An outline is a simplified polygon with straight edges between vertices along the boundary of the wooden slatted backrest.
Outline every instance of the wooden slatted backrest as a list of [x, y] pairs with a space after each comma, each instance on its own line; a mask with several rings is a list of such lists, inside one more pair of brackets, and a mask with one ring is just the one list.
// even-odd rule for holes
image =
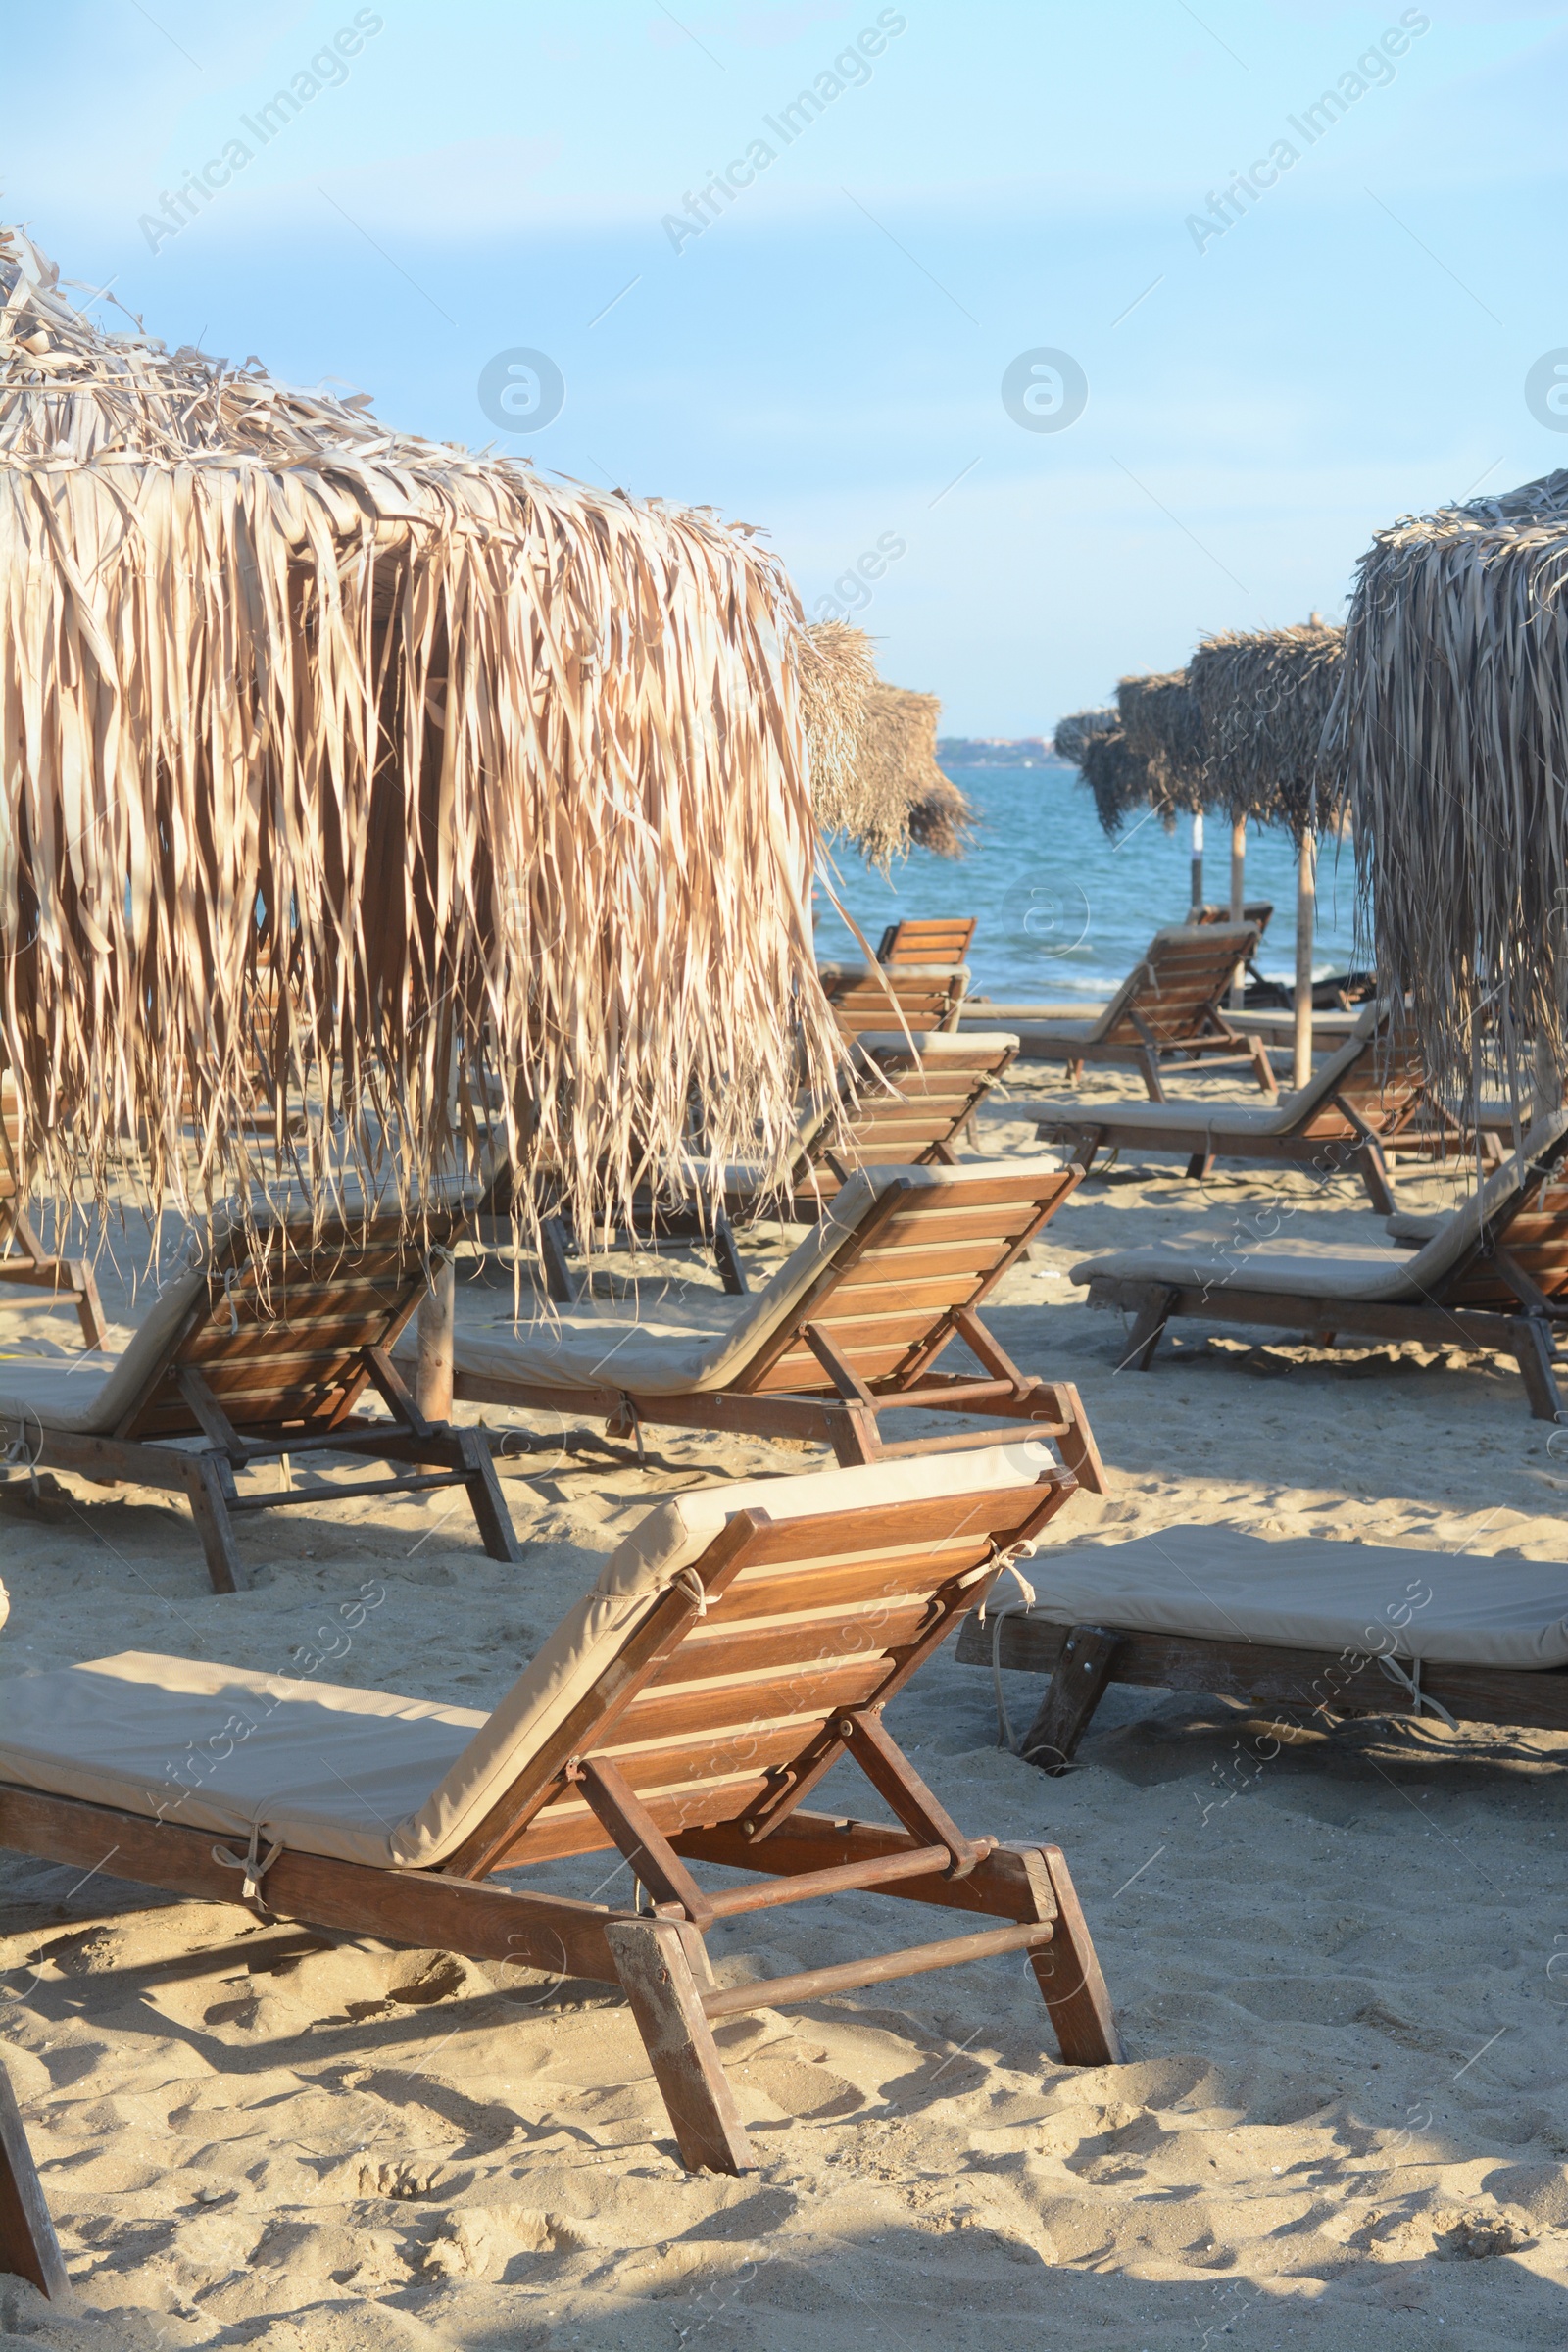
[[[1254, 924], [1260, 936], [1267, 928], [1274, 910], [1272, 902], [1244, 903], [1242, 920]], [[1210, 925], [1229, 923], [1232, 919], [1229, 905], [1205, 905], [1193, 912], [1192, 921], [1198, 924]]]
[[885, 965], [911, 963], [930, 965], [960, 965], [964, 961], [976, 925], [975, 918], [906, 918], [887, 927], [878, 949], [878, 960]]
[[1179, 1044], [1202, 1032], [1231, 982], [1236, 965], [1253, 954], [1259, 936], [1255, 925], [1191, 925], [1158, 934], [1137, 975], [1128, 1000], [1100, 1042], [1122, 1049], [1142, 1046], [1146, 1042], [1137, 1021], [1141, 1021], [1157, 1044]]
[[835, 1716], [889, 1696], [958, 1616], [983, 1598], [995, 1578], [994, 1550], [1034, 1536], [1076, 1491], [1070, 1476], [1053, 1471], [1036, 1484], [771, 1522], [756, 1510], [731, 1523], [694, 1566], [710, 1601], [702, 1616], [680, 1587], [670, 1590], [563, 1727], [518, 1775], [508, 1794], [443, 1868], [460, 1876], [603, 1848], [611, 1839], [564, 1771], [569, 1757], [604, 1757], [617, 1766], [666, 1835], [741, 1820], [779, 1772], [815, 1770]]
[[255, 1432], [296, 1423], [328, 1427], [352, 1409], [367, 1384], [360, 1352], [368, 1344], [390, 1348], [415, 1311], [426, 1282], [426, 1250], [451, 1244], [464, 1219], [445, 1210], [429, 1217], [427, 1237], [405, 1238], [395, 1215], [326, 1227], [314, 1241], [308, 1227], [274, 1226], [252, 1252], [237, 1243], [216, 1256], [202, 1298], [157, 1379], [120, 1434], [137, 1441], [197, 1434], [199, 1425], [178, 1387], [178, 1373], [186, 1368], [199, 1372], [235, 1428]]
[[801, 1333], [808, 1320], [826, 1334], [859, 1378], [868, 1384], [910, 1380], [927, 1368], [954, 1335], [956, 1310], [975, 1307], [1081, 1180], [1082, 1168], [998, 1163], [997, 1172], [977, 1179], [971, 1166], [959, 1183], [894, 1184], [828, 1259], [784, 1330], [775, 1332], [730, 1385], [745, 1394], [831, 1393], [832, 1382]]
[[[1412, 1025], [1401, 1019], [1396, 1026], [1385, 1023], [1368, 1036], [1355, 1059], [1335, 1082], [1334, 1091], [1373, 1128], [1381, 1131], [1402, 1115], [1425, 1088], [1426, 1068], [1417, 1033]], [[1309, 1130], [1314, 1134], [1344, 1125], [1330, 1102]]]
[[[1514, 1210], [1496, 1221], [1492, 1230], [1496, 1243], [1548, 1299], [1568, 1301], [1568, 1163], [1560, 1162], [1528, 1186]], [[1518, 1306], [1518, 1298], [1497, 1268], [1480, 1253], [1462, 1268], [1441, 1297], [1443, 1304]]]
[[842, 1034], [852, 1037], [868, 1030], [884, 1030], [897, 1025], [900, 1013], [913, 1033], [942, 1028], [964, 995], [969, 973], [962, 965], [933, 969], [923, 965], [861, 966], [822, 967], [820, 978]]
[[840, 1185], [823, 1157], [828, 1152], [850, 1172], [869, 1166], [933, 1164], [942, 1158], [942, 1146], [953, 1146], [968, 1120], [1014, 1058], [1017, 1047], [987, 1042], [984, 1038], [944, 1037], [936, 1050], [910, 1049], [903, 1040], [871, 1043], [863, 1034], [857, 1046], [857, 1069], [838, 1125], [826, 1120], [806, 1147], [803, 1169], [792, 1179], [798, 1190], [814, 1190], [824, 1199], [833, 1199]]

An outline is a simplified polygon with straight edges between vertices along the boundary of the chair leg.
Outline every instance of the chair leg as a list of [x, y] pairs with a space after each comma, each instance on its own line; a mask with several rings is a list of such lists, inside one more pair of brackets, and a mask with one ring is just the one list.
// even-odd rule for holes
[[1076, 1385], [1071, 1383], [1056, 1383], [1053, 1385], [1060, 1410], [1060, 1416], [1068, 1425], [1057, 1443], [1064, 1465], [1086, 1490], [1107, 1497], [1112, 1490]]
[[693, 2172], [706, 2169], [736, 2176], [757, 2169], [734, 2094], [723, 2070], [680, 1923], [651, 1919], [609, 1921], [604, 1933], [671, 2122], [683, 2163]]
[[1355, 1162], [1373, 1209], [1380, 1215], [1385, 1217], [1395, 1213], [1396, 1204], [1386, 1160], [1379, 1145], [1370, 1140], [1363, 1143], [1355, 1154]]
[[1098, 1626], [1075, 1626], [1067, 1639], [1039, 1708], [1020, 1744], [1019, 1755], [1052, 1777], [1059, 1777], [1071, 1760], [1109, 1680], [1122, 1637]]
[[1110, 1998], [1064, 1856], [1058, 1845], [1040, 1848], [1056, 1905], [1054, 1941], [1031, 1954], [1031, 1963], [1055, 2031], [1063, 2064], [1096, 2067], [1124, 2062]]
[[548, 1298], [558, 1303], [574, 1303], [578, 1296], [577, 1287], [567, 1262], [566, 1227], [562, 1217], [554, 1216], [543, 1220], [540, 1235], [541, 1256]]
[[248, 1578], [236, 1548], [228, 1502], [233, 1487], [232, 1476], [221, 1457], [209, 1453], [193, 1456], [185, 1490], [195, 1527], [202, 1543], [213, 1590], [220, 1592], [234, 1592], [246, 1589]]
[[713, 1253], [725, 1293], [734, 1296], [747, 1296], [750, 1288], [740, 1260], [732, 1227], [727, 1216], [720, 1211], [715, 1220], [713, 1234]]
[[1204, 1179], [1212, 1172], [1215, 1155], [1211, 1152], [1197, 1152], [1192, 1154], [1187, 1165], [1186, 1174], [1189, 1179]]
[[90, 1349], [105, 1350], [108, 1340], [107, 1325], [100, 1300], [94, 1272], [86, 1261], [68, 1261], [73, 1293], [85, 1347]]
[[1169, 1289], [1155, 1288], [1146, 1294], [1136, 1319], [1128, 1350], [1117, 1369], [1131, 1369], [1146, 1372], [1150, 1369], [1168, 1321], [1169, 1308], [1176, 1295]]
[[454, 1432], [466, 1473], [466, 1486], [487, 1557], [512, 1564], [520, 1564], [523, 1552], [502, 1494], [490, 1447], [480, 1430], [465, 1428]]
[[1167, 1099], [1161, 1082], [1156, 1058], [1152, 1053], [1144, 1050], [1135, 1056], [1137, 1065], [1144, 1079], [1149, 1098], [1155, 1102], [1164, 1102]]
[[1278, 1096], [1278, 1084], [1262, 1039], [1252, 1039], [1250, 1045], [1256, 1078], [1260, 1088], [1271, 1101]]
[[52, 2302], [70, 2304], [73, 2292], [8, 2073], [0, 2063], [0, 2272], [25, 2278]]
[[1562, 1400], [1557, 1384], [1549, 1332], [1543, 1319], [1526, 1313], [1519, 1318], [1515, 1357], [1524, 1382], [1533, 1419], [1554, 1422], [1563, 1421]]

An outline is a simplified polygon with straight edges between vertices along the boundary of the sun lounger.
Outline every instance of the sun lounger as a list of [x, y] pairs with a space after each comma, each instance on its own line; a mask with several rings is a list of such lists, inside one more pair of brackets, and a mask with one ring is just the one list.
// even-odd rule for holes
[[[646, 1422], [830, 1444], [843, 1464], [989, 1443], [984, 1432], [892, 1446], [881, 1437], [879, 1416], [895, 1406], [1021, 1420], [1057, 1442], [1066, 1464], [1086, 1487], [1105, 1492], [1104, 1474], [1075, 1387], [1020, 1372], [980, 1319], [984, 1299], [1080, 1181], [1080, 1170], [1052, 1162], [998, 1161], [953, 1167], [873, 1169], [853, 1176], [793, 1253], [761, 1289], [735, 1302], [714, 1300], [696, 1320], [652, 1314], [636, 1319], [591, 1307], [480, 1330], [459, 1326], [454, 1343], [455, 1396], [475, 1403], [604, 1416], [614, 1434], [631, 1435]], [[981, 1366], [979, 1374], [936, 1372], [936, 1359], [960, 1338]]]
[[108, 1334], [92, 1269], [84, 1260], [50, 1255], [27, 1215], [17, 1178], [17, 1152], [20, 1113], [14, 1083], [9, 1077], [0, 1077], [0, 1283], [31, 1290], [46, 1290], [74, 1307], [87, 1348], [102, 1348]]
[[[0, 1713], [0, 1845], [207, 1899], [248, 1901], [271, 1916], [624, 1987], [686, 2165], [739, 2174], [756, 2162], [711, 2034], [716, 2021], [1004, 1953], [1028, 1953], [1067, 2064], [1113, 2065], [1120, 2057], [1109, 2001], [1060, 1849], [971, 1838], [955, 1825], [883, 1726], [882, 1708], [993, 1582], [1009, 1550], [1028, 1545], [1073, 1492], [1047, 1449], [1027, 1443], [966, 1455], [698, 1489], [660, 1504], [632, 1531], [493, 1712], [137, 1652], [6, 1683]], [[979, 1934], [719, 1989], [703, 1939], [713, 1924], [786, 1903], [868, 1890], [983, 1916]], [[617, 1847], [655, 1907], [610, 1904], [485, 1886], [489, 1874]], [[798, 1809], [831, 1767], [854, 1758], [900, 1827]], [[697, 1881], [692, 1861], [760, 1874], [722, 1891]]]
[[1273, 1096], [1277, 1086], [1264, 1048], [1236, 1029], [1222, 1004], [1235, 968], [1254, 951], [1258, 935], [1255, 924], [1193, 925], [1158, 933], [1146, 956], [1098, 1017], [1019, 1024], [1020, 1059], [1065, 1062], [1069, 1083], [1076, 1083], [1086, 1063], [1130, 1066], [1140, 1070], [1152, 1101], [1162, 1102], [1161, 1064], [1174, 1058], [1213, 1065], [1248, 1064], [1264, 1092]]
[[[689, 1157], [682, 1171], [683, 1194], [665, 1200], [645, 1192], [633, 1204], [636, 1236], [710, 1240], [726, 1293], [740, 1298], [750, 1292], [729, 1220], [770, 1212], [787, 1221], [814, 1221], [854, 1171], [865, 1166], [956, 1164], [956, 1144], [980, 1105], [1015, 1057], [1017, 1039], [1009, 1033], [927, 1033], [910, 1043], [903, 1034], [867, 1032], [855, 1039], [839, 1095], [833, 1103], [808, 1112], [789, 1156], [770, 1168], [762, 1162], [730, 1162], [719, 1171], [711, 1161]], [[547, 1291], [558, 1303], [574, 1303], [579, 1294], [568, 1260], [569, 1233], [563, 1217], [546, 1220], [543, 1256]], [[718, 1179], [722, 1184], [722, 1208], [711, 1207]]]
[[[1268, 902], [1243, 904], [1242, 919], [1255, 927], [1260, 937], [1266, 931], [1274, 910], [1272, 903]], [[1229, 904], [1203, 906], [1196, 909], [1190, 918], [1195, 923], [1207, 926], [1231, 923], [1232, 917]]]
[[1225, 1526], [1187, 1526], [1118, 1544], [1051, 1547], [1028, 1566], [1036, 1600], [1028, 1607], [1004, 1602], [988, 1623], [967, 1618], [956, 1648], [960, 1662], [1049, 1674], [1053, 1680], [1018, 1750], [1050, 1772], [1069, 1762], [1108, 1683], [1203, 1691], [1310, 1716], [1413, 1716], [1568, 1731], [1568, 1564], [1308, 1540], [1267, 1541]]
[[1495, 1350], [1515, 1356], [1534, 1417], [1552, 1421], [1563, 1417], [1554, 1367], [1555, 1339], [1568, 1320], [1568, 1182], [1556, 1172], [1568, 1145], [1568, 1116], [1558, 1114], [1532, 1129], [1519, 1159], [1509, 1158], [1413, 1254], [1394, 1244], [1367, 1248], [1301, 1235], [1257, 1246], [1165, 1244], [1088, 1259], [1072, 1269], [1072, 1281], [1088, 1287], [1089, 1304], [1133, 1312], [1137, 1318], [1121, 1367], [1148, 1371], [1169, 1320], [1182, 1315], [1215, 1325], [1257, 1325], [1309, 1335], [1324, 1346], [1340, 1335]]
[[914, 964], [929, 966], [958, 966], [964, 963], [977, 923], [974, 918], [905, 918], [886, 927], [878, 947], [876, 959], [884, 965]]
[[[34, 1468], [57, 1468], [186, 1494], [216, 1591], [240, 1590], [245, 1574], [232, 1537], [234, 1513], [373, 1494], [466, 1486], [488, 1554], [507, 1561], [520, 1557], [485, 1440], [479, 1432], [426, 1419], [389, 1354], [428, 1284], [426, 1251], [448, 1246], [465, 1221], [466, 1208], [432, 1208], [422, 1240], [402, 1242], [396, 1217], [375, 1215], [313, 1233], [310, 1221], [270, 1224], [254, 1252], [236, 1230], [168, 1284], [122, 1355], [86, 1351], [64, 1362], [11, 1352], [0, 1363], [0, 1444]], [[400, 1466], [384, 1479], [346, 1486], [275, 1484], [276, 1464], [323, 1454], [377, 1458]], [[241, 1493], [237, 1473], [272, 1465], [273, 1482]], [[368, 1391], [377, 1392], [390, 1417], [368, 1418], [354, 1409]]]
[[[1424, 1066], [1415, 1033], [1402, 1023], [1392, 1032], [1387, 1007], [1367, 1006], [1347, 1046], [1318, 1068], [1308, 1085], [1265, 1109], [1239, 1103], [1083, 1104], [1063, 1102], [1044, 1103], [1037, 1138], [1064, 1142], [1088, 1172], [1098, 1152], [1113, 1147], [1124, 1153], [1151, 1152], [1186, 1154], [1190, 1178], [1206, 1177], [1217, 1157], [1256, 1164], [1295, 1164], [1328, 1175], [1354, 1168], [1360, 1175], [1373, 1207], [1386, 1217], [1396, 1209], [1385, 1154], [1400, 1148], [1439, 1156], [1475, 1151], [1475, 1142], [1426, 1093]], [[1494, 1136], [1485, 1136], [1481, 1146], [1488, 1160], [1499, 1160], [1502, 1149]]]
[[956, 1026], [959, 1005], [968, 989], [969, 971], [962, 964], [823, 964], [817, 972], [842, 1033], [851, 1038], [866, 1030], [883, 1031], [900, 1027], [900, 1017], [911, 1033], [950, 1030]]

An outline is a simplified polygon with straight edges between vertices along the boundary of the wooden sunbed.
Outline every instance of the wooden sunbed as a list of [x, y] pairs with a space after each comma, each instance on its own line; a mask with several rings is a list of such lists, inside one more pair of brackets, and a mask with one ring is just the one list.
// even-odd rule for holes
[[1304, 1232], [1288, 1246], [1164, 1245], [1089, 1259], [1072, 1268], [1072, 1281], [1088, 1287], [1089, 1304], [1130, 1312], [1137, 1318], [1120, 1368], [1148, 1371], [1170, 1320], [1186, 1316], [1215, 1325], [1256, 1325], [1307, 1335], [1322, 1346], [1339, 1336], [1425, 1343], [1429, 1347], [1495, 1349], [1517, 1360], [1533, 1417], [1552, 1421], [1563, 1418], [1554, 1363], [1557, 1337], [1568, 1322], [1568, 1182], [1556, 1172], [1568, 1144], [1568, 1119], [1559, 1114], [1533, 1127], [1519, 1158], [1510, 1158], [1412, 1254], [1392, 1243], [1379, 1249], [1318, 1241]]
[[[1478, 1139], [1458, 1126], [1428, 1094], [1418, 1039], [1404, 1022], [1394, 1025], [1387, 1007], [1367, 1006], [1349, 1043], [1318, 1068], [1308, 1084], [1266, 1109], [1239, 1103], [1084, 1104], [1062, 1101], [1042, 1105], [1039, 1140], [1065, 1142], [1087, 1172], [1102, 1149], [1187, 1154], [1189, 1178], [1206, 1177], [1216, 1158], [1311, 1168], [1326, 1176], [1353, 1168], [1360, 1175], [1373, 1208], [1387, 1217], [1396, 1207], [1386, 1155], [1402, 1149], [1440, 1157], [1476, 1152]], [[1503, 1155], [1495, 1135], [1482, 1134], [1479, 1149], [1494, 1163]]]
[[1066, 1768], [1109, 1684], [1214, 1693], [1301, 1718], [1445, 1716], [1456, 1721], [1568, 1732], [1568, 1565], [1299, 1539], [1273, 1543], [1227, 1528], [1187, 1526], [1121, 1544], [1054, 1548], [1031, 1568], [1038, 1600], [964, 1621], [956, 1652], [959, 1662], [1052, 1678], [1017, 1751], [1050, 1773]]
[[1141, 1073], [1152, 1101], [1164, 1102], [1161, 1066], [1170, 1061], [1201, 1062], [1207, 1067], [1242, 1064], [1250, 1067], [1259, 1087], [1270, 1097], [1278, 1090], [1264, 1047], [1236, 1029], [1222, 1004], [1236, 966], [1251, 955], [1259, 938], [1255, 924], [1197, 924], [1158, 933], [1146, 956], [1099, 1016], [1018, 1024], [1020, 1059], [1064, 1062], [1069, 1083], [1076, 1083], [1087, 1063], [1131, 1066]]
[[[742, 2174], [756, 2162], [712, 2035], [717, 2021], [999, 1955], [1027, 1954], [1067, 2065], [1111, 2066], [1120, 2056], [1110, 2004], [1065, 1861], [1054, 1845], [1006, 1845], [959, 1830], [884, 1727], [883, 1708], [996, 1578], [1004, 1556], [1041, 1532], [1073, 1492], [1045, 1447], [1025, 1443], [973, 1455], [696, 1490], [660, 1506], [637, 1527], [492, 1714], [185, 1660], [131, 1653], [8, 1684], [0, 1713], [0, 1845], [202, 1899], [250, 1902], [262, 1915], [623, 1987], [686, 2165]], [[978, 1933], [720, 1989], [705, 1947], [709, 1929], [781, 1904], [867, 1891], [981, 1916]], [[623, 1856], [654, 1906], [584, 1901], [485, 1884], [490, 1875], [609, 1848]], [[855, 1760], [899, 1827], [806, 1811], [803, 1801], [841, 1758]], [[757, 1874], [720, 1890], [693, 1863]]]
[[[632, 1435], [646, 1422], [830, 1444], [842, 1464], [989, 1443], [984, 1432], [894, 1445], [881, 1436], [880, 1416], [906, 1407], [1027, 1422], [1054, 1440], [1081, 1484], [1103, 1494], [1106, 1479], [1075, 1386], [1027, 1375], [1011, 1361], [980, 1317], [987, 1297], [1080, 1181], [1081, 1170], [1048, 1161], [863, 1170], [852, 1177], [767, 1285], [726, 1309], [717, 1299], [700, 1322], [577, 1311], [481, 1330], [460, 1326], [454, 1342], [454, 1395], [469, 1402], [604, 1416], [613, 1434]], [[956, 1339], [977, 1358], [979, 1374], [936, 1371], [936, 1359]]]
[[49, 1291], [75, 1310], [87, 1348], [102, 1348], [108, 1334], [92, 1268], [83, 1260], [49, 1254], [28, 1216], [16, 1172], [20, 1111], [13, 1079], [0, 1075], [0, 1284]]
[[[1194, 911], [1189, 920], [1201, 925], [1227, 924], [1233, 920], [1229, 904], [1205, 904]], [[1273, 905], [1269, 902], [1244, 903], [1242, 917], [1244, 921], [1254, 925], [1260, 937], [1266, 930], [1274, 912]]]
[[930, 966], [958, 966], [964, 963], [976, 926], [975, 918], [905, 918], [886, 927], [877, 950], [877, 960], [885, 965], [915, 964]]
[[[267, 1224], [254, 1250], [237, 1230], [166, 1287], [122, 1356], [92, 1351], [64, 1361], [13, 1355], [0, 1364], [0, 1444], [32, 1465], [185, 1494], [216, 1591], [236, 1592], [246, 1581], [231, 1525], [236, 1513], [373, 1494], [465, 1486], [488, 1554], [506, 1561], [520, 1556], [482, 1433], [423, 1416], [390, 1354], [427, 1287], [427, 1251], [448, 1248], [466, 1220], [466, 1207], [432, 1209], [419, 1242], [402, 1240], [397, 1218], [372, 1214], [313, 1232], [310, 1220]], [[378, 1458], [396, 1466], [387, 1477], [351, 1486], [276, 1484], [276, 1465], [326, 1454]], [[388, 1415], [372, 1419], [354, 1408], [373, 1392]], [[239, 1474], [269, 1466], [269, 1483], [240, 1490]]]
[[901, 1020], [911, 1033], [956, 1029], [962, 1001], [967, 992], [969, 972], [963, 964], [822, 964], [817, 973], [842, 1033], [850, 1038], [867, 1030], [882, 1031], [898, 1028]]

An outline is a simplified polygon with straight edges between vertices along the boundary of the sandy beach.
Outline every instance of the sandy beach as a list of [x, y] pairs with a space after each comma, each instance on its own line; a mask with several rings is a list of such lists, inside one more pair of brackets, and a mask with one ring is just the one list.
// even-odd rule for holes
[[[997, 1962], [727, 2024], [719, 2034], [761, 2169], [743, 2180], [685, 2175], [626, 2009], [603, 1988], [252, 1921], [240, 1910], [177, 1900], [11, 1856], [0, 1865], [0, 2034], [81, 2307], [106, 2318], [62, 2317], [20, 2281], [0, 2281], [0, 2345], [344, 2352], [411, 2346], [747, 2348], [1101, 2346], [1554, 2347], [1568, 2313], [1568, 2114], [1560, 2014], [1568, 1999], [1568, 1914], [1557, 1852], [1562, 1739], [1409, 1723], [1353, 1723], [1293, 1735], [1219, 1699], [1112, 1689], [1068, 1777], [1054, 1782], [1000, 1748], [989, 1677], [943, 1654], [893, 1706], [889, 1724], [966, 1829], [1063, 1844], [1096, 1937], [1129, 2053], [1121, 2069], [1064, 2070], [1023, 1963]], [[1116, 1492], [1078, 1497], [1052, 1531], [1069, 1544], [1194, 1521], [1491, 1556], [1561, 1557], [1568, 1457], [1527, 1414], [1513, 1366], [1348, 1348], [1331, 1354], [1186, 1326], [1147, 1377], [1119, 1372], [1121, 1321], [1084, 1308], [1066, 1269], [1121, 1240], [1229, 1231], [1267, 1212], [1331, 1221], [1337, 1237], [1382, 1238], [1356, 1183], [1221, 1168], [1201, 1187], [1169, 1169], [1115, 1167], [1093, 1176], [999, 1295], [993, 1328], [1024, 1367], [1078, 1381]], [[644, 1470], [629, 1447], [510, 1462], [505, 1489], [527, 1555], [518, 1570], [486, 1559], [460, 1497], [308, 1506], [242, 1525], [251, 1591], [214, 1596], [184, 1510], [160, 1496], [12, 1470], [0, 1494], [0, 1571], [12, 1600], [0, 1664], [12, 1676], [129, 1648], [165, 1650], [486, 1707], [653, 1499], [718, 1476], [799, 1472], [819, 1451], [653, 1432]], [[825, 1963], [889, 1936], [888, 1907], [865, 1895], [720, 1928], [712, 1942], [721, 1980]], [[1032, 1149], [1031, 1075], [978, 1129], [983, 1154]], [[506, 1312], [511, 1272], [463, 1267], [461, 1320]], [[69, 1313], [9, 1309], [0, 1342], [76, 1344]], [[1403, 1162], [1401, 1201], [1440, 1206], [1461, 1181]], [[868, 1787], [846, 1766], [826, 1786], [827, 1808], [883, 1816]], [[612, 1886], [608, 1858], [550, 1870], [564, 1892]], [[777, 1262], [784, 1242], [772, 1228], [742, 1242], [754, 1275]], [[1015, 1728], [1039, 1698], [1034, 1677], [1006, 1677]], [[105, 1264], [105, 1303], [122, 1336], [131, 1296]], [[688, 1256], [673, 1265], [699, 1308], [713, 1273]], [[1132, 1091], [1110, 1074], [1085, 1097]]]

